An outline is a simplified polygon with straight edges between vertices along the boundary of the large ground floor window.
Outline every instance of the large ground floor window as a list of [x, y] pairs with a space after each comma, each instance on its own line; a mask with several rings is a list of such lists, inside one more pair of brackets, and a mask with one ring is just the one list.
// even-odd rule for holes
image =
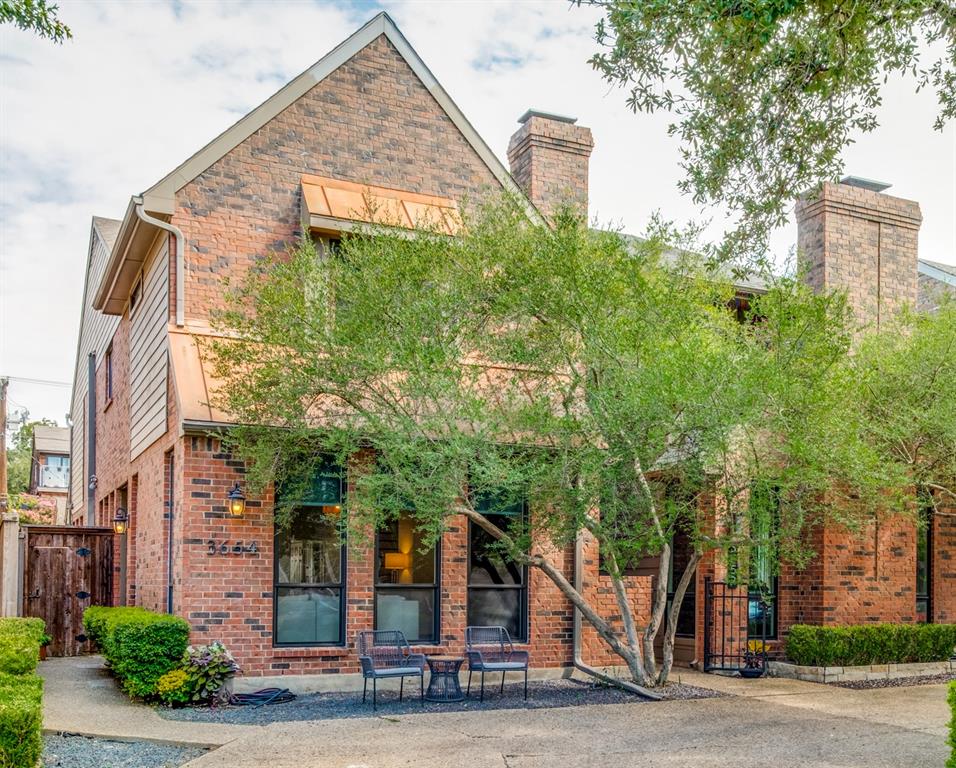
[[274, 608], [274, 644], [280, 646], [313, 645], [345, 645], [345, 567], [346, 551], [341, 525], [343, 494], [342, 475], [338, 468], [327, 467], [319, 475], [305, 501], [297, 507], [288, 527], [277, 530], [275, 538]]
[[377, 533], [376, 542], [375, 629], [380, 630], [401, 630], [409, 642], [437, 642], [439, 635], [439, 584], [438, 553], [436, 547], [424, 548], [422, 534], [416, 529], [413, 517], [404, 512], [397, 520], [391, 521]]
[[[470, 626], [504, 626], [513, 639], [525, 641], [528, 637], [528, 572], [526, 567], [515, 563], [503, 555], [493, 537], [473, 522], [469, 522], [468, 620]], [[526, 512], [524, 503], [507, 506], [494, 504], [490, 498], [476, 501], [477, 511], [482, 512], [494, 525], [506, 531], [523, 522]]]
[[916, 532], [916, 619], [920, 622], [928, 623], [933, 620], [931, 595], [932, 589], [932, 576], [931, 561], [933, 550], [933, 511], [932, 500], [928, 498], [920, 498], [920, 517]]
[[779, 593], [778, 556], [775, 544], [779, 518], [780, 493], [777, 488], [759, 485], [751, 489], [750, 507], [751, 513], [751, 538], [755, 542], [751, 552], [749, 586], [748, 637], [754, 639], [777, 639]]

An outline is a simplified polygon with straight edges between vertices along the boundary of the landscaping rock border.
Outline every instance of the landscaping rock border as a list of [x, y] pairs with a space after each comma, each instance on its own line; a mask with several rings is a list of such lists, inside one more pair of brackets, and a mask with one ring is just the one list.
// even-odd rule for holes
[[900, 664], [883, 664], [860, 666], [805, 666], [779, 661], [768, 661], [768, 674], [773, 677], [787, 678], [820, 683], [850, 683], [941, 675], [956, 673], [956, 660], [939, 662]]

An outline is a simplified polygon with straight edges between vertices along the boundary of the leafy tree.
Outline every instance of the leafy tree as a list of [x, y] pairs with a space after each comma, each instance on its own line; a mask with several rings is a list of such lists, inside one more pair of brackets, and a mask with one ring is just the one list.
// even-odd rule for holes
[[59, 9], [57, 5], [48, 5], [46, 0], [0, 0], [0, 24], [12, 23], [22, 30], [32, 31], [40, 37], [48, 39], [55, 43], [62, 43], [65, 39], [72, 39], [72, 33], [69, 27], [59, 20], [57, 14]]
[[[856, 527], [881, 506], [898, 503], [879, 492], [900, 482], [895, 467], [858, 439], [860, 423], [847, 404], [847, 309], [841, 296], [815, 296], [797, 280], [781, 280], [737, 317], [734, 287], [670, 245], [689, 245], [664, 226], [640, 241], [590, 229], [565, 212], [553, 228], [530, 224], [519, 205], [506, 200], [466, 216], [460, 237], [423, 232], [407, 238], [378, 227], [347, 239], [331, 254], [305, 240], [287, 253], [267, 257], [232, 290], [230, 306], [215, 318], [221, 335], [207, 344], [221, 384], [213, 400], [240, 424], [224, 437], [249, 464], [253, 488], [276, 482], [282, 490], [275, 518], [283, 526], [315, 471], [329, 454], [352, 468], [346, 518], [353, 543], [403, 511], [412, 513], [428, 544], [435, 542], [456, 515], [488, 532], [505, 557], [545, 573], [626, 665], [633, 681], [648, 686], [667, 680], [678, 612], [692, 576], [706, 552], [770, 543], [792, 562], [805, 561], [804, 532], [825, 517]], [[614, 625], [572, 581], [553, 556], [581, 536], [597, 541], [622, 621]], [[661, 556], [650, 616], [636, 616], [627, 592], [626, 569], [649, 555]], [[783, 500], [778, 528], [751, 524], [750, 489], [757, 484], [775, 487]], [[668, 613], [667, 586], [674, 532], [688, 535], [695, 550]], [[525, 503], [531, 515], [501, 528], [488, 512]], [[864, 503], [843, 506], [832, 491], [834, 476]], [[664, 664], [657, 670], [653, 640], [665, 625]]]
[[28, 412], [22, 411], [20, 419], [20, 426], [13, 436], [12, 445], [7, 454], [8, 490], [10, 494], [24, 493], [28, 491], [31, 482], [33, 433], [36, 426], [56, 426], [56, 422], [46, 418], [38, 420], [28, 421], [29, 416]]
[[[842, 170], [841, 154], [856, 131], [874, 131], [882, 87], [891, 73], [914, 74], [916, 87], [935, 87], [941, 108], [934, 127], [939, 131], [956, 112], [956, 3], [942, 0], [871, 0], [865, 3], [836, 0], [582, 0], [604, 10], [595, 35], [602, 48], [590, 61], [609, 82], [628, 89], [627, 104], [635, 111], [668, 110], [675, 118], [668, 131], [681, 139], [685, 173], [679, 187], [700, 204], [724, 203], [740, 220], [723, 245], [726, 253], [762, 254], [769, 230], [786, 222], [786, 202], [824, 180], [837, 178]], [[936, 61], [924, 62], [921, 48], [937, 42], [946, 50]]]
[[895, 318], [894, 325], [882, 333], [865, 338], [852, 361], [856, 371], [854, 379], [858, 388], [855, 398], [862, 410], [863, 436], [878, 452], [889, 457], [905, 471], [909, 483], [924, 490], [935, 506], [944, 501], [951, 507], [956, 501], [956, 353], [956, 301], [946, 301], [933, 313], [923, 314], [908, 311]]

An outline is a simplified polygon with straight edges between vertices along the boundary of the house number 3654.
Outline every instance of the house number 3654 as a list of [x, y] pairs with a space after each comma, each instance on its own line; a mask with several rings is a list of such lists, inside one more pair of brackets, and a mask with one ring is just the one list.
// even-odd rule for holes
[[208, 549], [206, 553], [210, 556], [227, 555], [256, 554], [259, 552], [257, 542], [253, 540], [247, 544], [241, 541], [230, 542], [226, 540], [219, 541], [211, 539], [207, 542]]

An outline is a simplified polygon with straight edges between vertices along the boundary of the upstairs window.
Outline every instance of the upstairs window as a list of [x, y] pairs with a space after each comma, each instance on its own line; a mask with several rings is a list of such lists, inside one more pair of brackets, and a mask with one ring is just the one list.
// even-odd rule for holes
[[111, 343], [106, 351], [105, 358], [105, 397], [107, 405], [113, 398], [113, 389], [114, 385], [113, 372], [113, 349]]
[[129, 303], [129, 315], [132, 317], [141, 297], [142, 289], [142, 277], [139, 277], [136, 281], [130, 294]]

